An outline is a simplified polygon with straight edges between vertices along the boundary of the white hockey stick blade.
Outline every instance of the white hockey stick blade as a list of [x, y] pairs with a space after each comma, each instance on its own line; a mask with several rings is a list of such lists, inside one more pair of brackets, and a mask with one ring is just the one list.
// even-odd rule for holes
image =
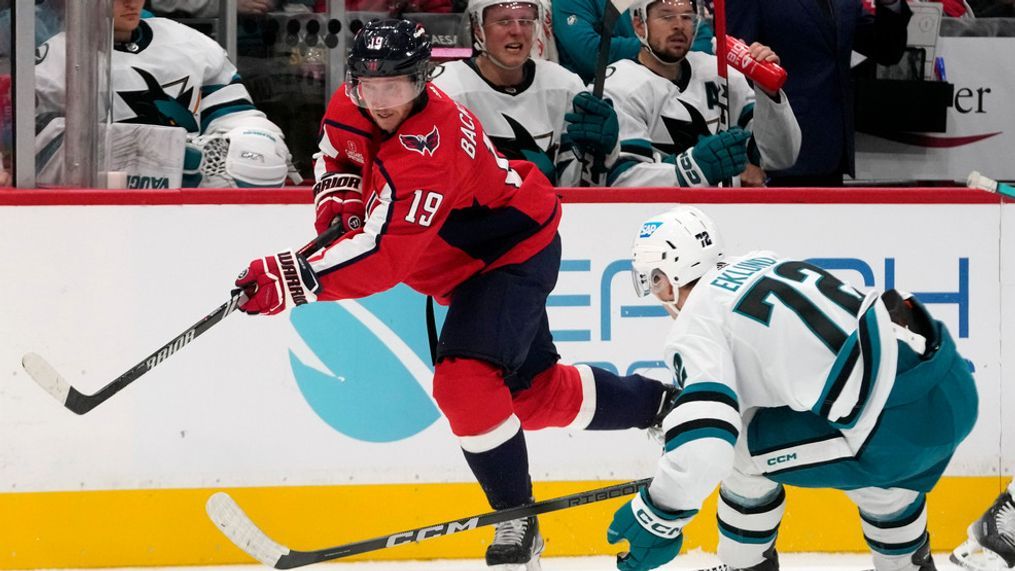
[[71, 390], [71, 386], [46, 360], [36, 353], [26, 353], [22, 359], [22, 364], [27, 373], [45, 390], [51, 394], [54, 398], [62, 404], [66, 404], [69, 395]]
[[290, 549], [276, 542], [259, 529], [228, 493], [218, 492], [210, 497], [206, 504], [206, 510], [208, 515], [221, 531], [225, 535], [238, 547], [249, 555], [268, 566], [275, 567], [281, 557], [290, 553]]
[[955, 549], [949, 557], [950, 561], [964, 569], [976, 571], [1007, 571], [1010, 569], [1002, 558], [995, 553], [982, 547], [978, 542], [973, 539], [967, 539], [964, 543]]

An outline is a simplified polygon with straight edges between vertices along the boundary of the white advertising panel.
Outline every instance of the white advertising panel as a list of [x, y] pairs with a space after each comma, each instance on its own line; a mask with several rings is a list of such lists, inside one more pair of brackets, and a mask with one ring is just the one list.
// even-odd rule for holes
[[[80, 417], [64, 410], [27, 377], [19, 363], [24, 352], [40, 352], [82, 392], [94, 392], [225, 301], [236, 274], [251, 257], [298, 246], [310, 237], [311, 206], [61, 206], [0, 208], [0, 269], [0, 435], [0, 491], [472, 481], [454, 437], [431, 399], [423, 298], [402, 288], [358, 302], [312, 304], [273, 319], [234, 314], [92, 412]], [[979, 424], [952, 462], [951, 475], [987, 475], [997, 471], [1001, 425], [1001, 326], [1000, 211], [998, 205], [726, 204], [702, 206], [720, 224], [732, 254], [760, 248], [812, 260], [860, 286], [901, 288], [918, 293], [948, 326], [975, 370], [983, 404]], [[641, 220], [668, 207], [663, 204], [567, 204], [562, 229], [564, 252], [559, 283], [547, 306], [563, 359], [660, 376], [661, 341], [669, 323], [657, 307], [634, 296], [627, 269], [630, 242]], [[630, 479], [652, 473], [659, 449], [642, 432], [576, 433], [550, 429], [528, 436], [534, 480]], [[1007, 298], [1011, 299], [1012, 269], [1006, 266]], [[1003, 442], [1012, 458], [1011, 438]]]
[[1015, 107], [1011, 103], [1015, 95], [1015, 77], [998, 54], [1015, 53], [1015, 37], [943, 37], [939, 39], [937, 55], [945, 61], [948, 82], [955, 84], [952, 104], [947, 113], [947, 133], [899, 133], [892, 136], [893, 140], [857, 133], [856, 174], [859, 180], [965, 180], [970, 171], [977, 170], [997, 180], [1015, 180], [1015, 163], [1012, 150], [1015, 146]]

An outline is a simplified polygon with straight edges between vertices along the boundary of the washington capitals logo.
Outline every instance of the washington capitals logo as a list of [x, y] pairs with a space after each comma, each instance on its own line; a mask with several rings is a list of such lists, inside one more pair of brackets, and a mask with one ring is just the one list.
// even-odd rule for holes
[[423, 155], [433, 155], [440, 143], [439, 133], [435, 125], [431, 132], [425, 136], [421, 135], [400, 135], [399, 138], [401, 143], [405, 148]]

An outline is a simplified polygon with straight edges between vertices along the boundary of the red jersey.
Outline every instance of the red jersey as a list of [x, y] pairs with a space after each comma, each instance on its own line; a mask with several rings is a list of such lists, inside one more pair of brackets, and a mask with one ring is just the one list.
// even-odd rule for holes
[[340, 172], [361, 174], [367, 216], [361, 229], [346, 234], [325, 250], [308, 259], [322, 282], [318, 300], [332, 300], [365, 297], [403, 283], [446, 304], [456, 286], [478, 273], [527, 260], [552, 242], [559, 224], [562, 208], [550, 182], [533, 164], [523, 161], [508, 161], [496, 152], [475, 115], [429, 83], [422, 108], [409, 116], [392, 135], [382, 131], [347, 96], [343, 85], [332, 96], [322, 126], [322, 136], [315, 171], [319, 179], [324, 173]]

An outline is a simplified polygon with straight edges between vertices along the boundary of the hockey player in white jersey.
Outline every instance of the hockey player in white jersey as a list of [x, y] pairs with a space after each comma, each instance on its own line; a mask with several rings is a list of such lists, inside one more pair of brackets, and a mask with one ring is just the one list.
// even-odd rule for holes
[[733, 570], [773, 571], [779, 568], [774, 544], [785, 505], [784, 485], [841, 489], [859, 506], [863, 533], [878, 571], [932, 571], [925, 496], [938, 481], [959, 442], [969, 433], [976, 419], [977, 395], [974, 380], [944, 325], [932, 318], [915, 298], [897, 291], [860, 291], [817, 266], [762, 250], [729, 259], [717, 227], [706, 215], [694, 207], [681, 206], [643, 222], [633, 245], [633, 274], [639, 295], [655, 295], [676, 318], [665, 343], [665, 359], [682, 391], [663, 423], [665, 446], [652, 485], [618, 510], [608, 531], [609, 542], [629, 541], [631, 554], [618, 560], [618, 568], [632, 571], [659, 567], [677, 555], [682, 541], [682, 530], [717, 484], [721, 483], [718, 508], [719, 558]]
[[[181, 165], [178, 153], [172, 168], [183, 169], [184, 186], [281, 186], [289, 170], [290, 156], [281, 130], [254, 106], [234, 66], [218, 43], [193, 29], [166, 18], [140, 19], [143, 0], [113, 0], [114, 48], [111, 60], [112, 120], [116, 123], [152, 126], [153, 137], [163, 132], [165, 127], [185, 129], [189, 143]], [[37, 121], [41, 126], [36, 149], [43, 166], [54, 156], [59, 160], [58, 150], [63, 138], [62, 119], [66, 106], [65, 66], [66, 56], [66, 35], [59, 33], [38, 49], [36, 67]], [[138, 151], [157, 163], [157, 154], [143, 148]]]
[[[730, 131], [717, 133], [720, 112], [717, 58], [713, 55], [691, 50], [699, 21], [695, 0], [638, 0], [630, 7], [634, 29], [643, 46], [636, 60], [623, 60], [613, 63], [607, 74], [604, 93], [616, 103], [620, 124], [621, 158], [611, 165], [608, 182], [612, 186], [709, 186], [741, 174], [745, 168], [744, 157], [754, 167], [765, 169], [787, 168], [796, 161], [801, 141], [800, 129], [784, 92], [768, 93], [759, 88], [752, 88], [740, 72], [728, 68]], [[756, 60], [778, 63], [778, 56], [762, 44], [753, 44], [750, 53]]]
[[[545, 18], [543, 3], [538, 0], [470, 0], [468, 7], [477, 55], [473, 58], [446, 63], [435, 71], [434, 84], [475, 113], [481, 120], [496, 148], [508, 158], [533, 162], [557, 186], [579, 186], [582, 174], [582, 162], [591, 163], [594, 154], [615, 152], [618, 120], [611, 106], [587, 93], [580, 77], [554, 62], [531, 57], [535, 48], [536, 32]], [[601, 138], [579, 137], [579, 157], [568, 133], [568, 114], [573, 122], [612, 122], [613, 127]]]
[[951, 561], [966, 569], [974, 571], [1005, 571], [1015, 568], [1015, 499], [1015, 479], [999, 495], [981, 517], [970, 525], [968, 529], [969, 539], [953, 551], [950, 557]]

